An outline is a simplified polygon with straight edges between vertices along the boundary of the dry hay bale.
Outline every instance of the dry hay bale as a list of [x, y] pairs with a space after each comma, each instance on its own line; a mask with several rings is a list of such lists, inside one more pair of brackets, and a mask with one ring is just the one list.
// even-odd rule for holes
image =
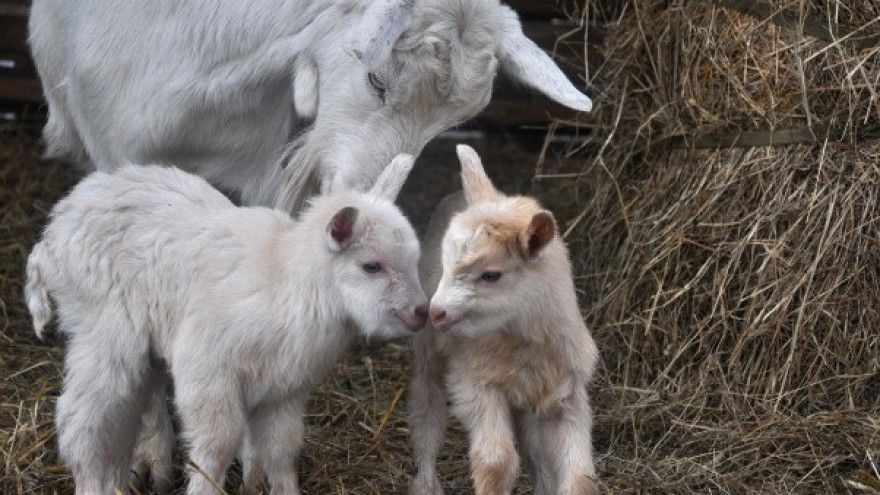
[[880, 103], [880, 4], [873, 0], [671, 1], [606, 2], [588, 1], [580, 15], [611, 20], [602, 59], [583, 61], [599, 94], [591, 122], [597, 139], [588, 145], [577, 176], [578, 208], [568, 228], [590, 317], [605, 360], [595, 391], [598, 401], [596, 433], [603, 481], [615, 492], [832, 492], [880, 490]]

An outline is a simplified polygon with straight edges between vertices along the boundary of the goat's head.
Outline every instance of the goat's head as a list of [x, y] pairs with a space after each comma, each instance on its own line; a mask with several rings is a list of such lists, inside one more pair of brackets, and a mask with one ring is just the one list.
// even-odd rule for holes
[[[295, 166], [307, 166], [302, 159], [320, 163], [318, 172], [323, 192], [351, 188], [366, 190], [380, 173], [382, 166], [398, 153], [419, 154], [425, 144], [441, 132], [476, 115], [489, 103], [496, 71], [500, 68], [514, 79], [540, 91], [555, 101], [577, 110], [591, 110], [591, 100], [576, 89], [546, 53], [523, 35], [520, 23], [514, 11], [494, 0], [372, 0], [356, 23], [347, 27], [349, 35], [343, 39], [329, 37], [313, 55], [314, 59], [294, 81], [295, 102], [301, 115], [313, 113], [314, 122], [302, 145], [304, 151]], [[283, 193], [281, 206], [295, 207]], [[359, 10], [352, 4], [352, 13]]]
[[532, 198], [507, 196], [497, 191], [485, 173], [478, 155], [472, 148], [460, 145], [457, 149], [461, 163], [463, 187], [468, 208], [452, 217], [442, 243], [442, 276], [430, 305], [430, 319], [436, 329], [454, 331], [461, 335], [472, 336], [533, 321], [545, 311], [548, 303], [553, 304], [553, 287], [559, 280], [559, 255], [564, 249], [556, 233], [556, 226], [553, 216]]
[[388, 165], [368, 192], [345, 191], [316, 198], [312, 214], [321, 215], [326, 223], [326, 241], [330, 254], [330, 263], [327, 267], [327, 282], [339, 291], [345, 312], [365, 336], [393, 337], [417, 330], [425, 325], [427, 317], [427, 299], [418, 278], [419, 244], [414, 230], [393, 202], [412, 167], [413, 156], [399, 155]]

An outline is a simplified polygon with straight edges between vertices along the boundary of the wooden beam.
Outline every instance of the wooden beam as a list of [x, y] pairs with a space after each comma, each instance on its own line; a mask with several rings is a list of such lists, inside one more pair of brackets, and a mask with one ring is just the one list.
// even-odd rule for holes
[[43, 101], [41, 85], [38, 80], [31, 78], [0, 78], [0, 100], [20, 101], [34, 103], [38, 103]]
[[509, 98], [499, 97], [494, 98], [487, 108], [475, 117], [474, 121], [479, 124], [495, 127], [528, 126], [532, 125], [539, 126], [547, 125], [555, 119], [563, 119], [569, 121], [574, 121], [587, 115], [574, 111], [541, 97], [536, 96], [532, 99]]

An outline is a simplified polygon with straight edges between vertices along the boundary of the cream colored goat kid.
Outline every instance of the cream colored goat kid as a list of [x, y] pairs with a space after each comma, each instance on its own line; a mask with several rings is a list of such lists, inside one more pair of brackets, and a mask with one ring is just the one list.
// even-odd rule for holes
[[531, 197], [508, 197], [497, 191], [485, 173], [478, 155], [470, 147], [458, 146], [464, 194], [446, 198], [432, 219], [424, 243], [420, 270], [425, 287], [433, 293], [430, 309], [431, 327], [413, 339], [415, 370], [409, 398], [412, 441], [418, 470], [409, 492], [415, 495], [437, 495], [443, 493], [436, 472], [436, 457], [443, 442], [446, 419], [446, 392], [451, 396], [452, 410], [469, 432], [472, 473], [477, 495], [510, 494], [519, 471], [518, 443], [528, 459], [537, 495], [584, 495], [597, 493], [591, 441], [592, 416], [587, 390], [597, 359], [597, 348], [578, 310], [567, 249], [557, 234], [554, 218]]
[[236, 207], [201, 178], [170, 168], [129, 166], [111, 174], [96, 172], [85, 179], [53, 209], [50, 223], [28, 259], [26, 297], [38, 336], [51, 317], [50, 296], [58, 310], [59, 328], [68, 338], [63, 391], [58, 401], [56, 419], [61, 458], [72, 469], [78, 494], [108, 494], [127, 489], [128, 474], [144, 408], [155, 390], [165, 390], [163, 360], [171, 373], [190, 460], [200, 469], [190, 477], [189, 494], [213, 493], [245, 440], [253, 462], [264, 469], [274, 493], [299, 494], [295, 466], [303, 435], [303, 411], [310, 388], [326, 374], [357, 330], [367, 336], [394, 337], [424, 326], [428, 303], [418, 279], [419, 246], [414, 230], [392, 202], [412, 167], [413, 157], [400, 156], [387, 167], [369, 193], [337, 193], [314, 199], [297, 222], [278, 210]]

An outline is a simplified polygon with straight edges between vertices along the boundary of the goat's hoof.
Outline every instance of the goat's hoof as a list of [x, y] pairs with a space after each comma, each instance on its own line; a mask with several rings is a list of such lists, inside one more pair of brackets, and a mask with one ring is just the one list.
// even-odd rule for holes
[[441, 488], [439, 480], [435, 477], [432, 478], [416, 476], [410, 484], [408, 495], [444, 495], [443, 489]]

